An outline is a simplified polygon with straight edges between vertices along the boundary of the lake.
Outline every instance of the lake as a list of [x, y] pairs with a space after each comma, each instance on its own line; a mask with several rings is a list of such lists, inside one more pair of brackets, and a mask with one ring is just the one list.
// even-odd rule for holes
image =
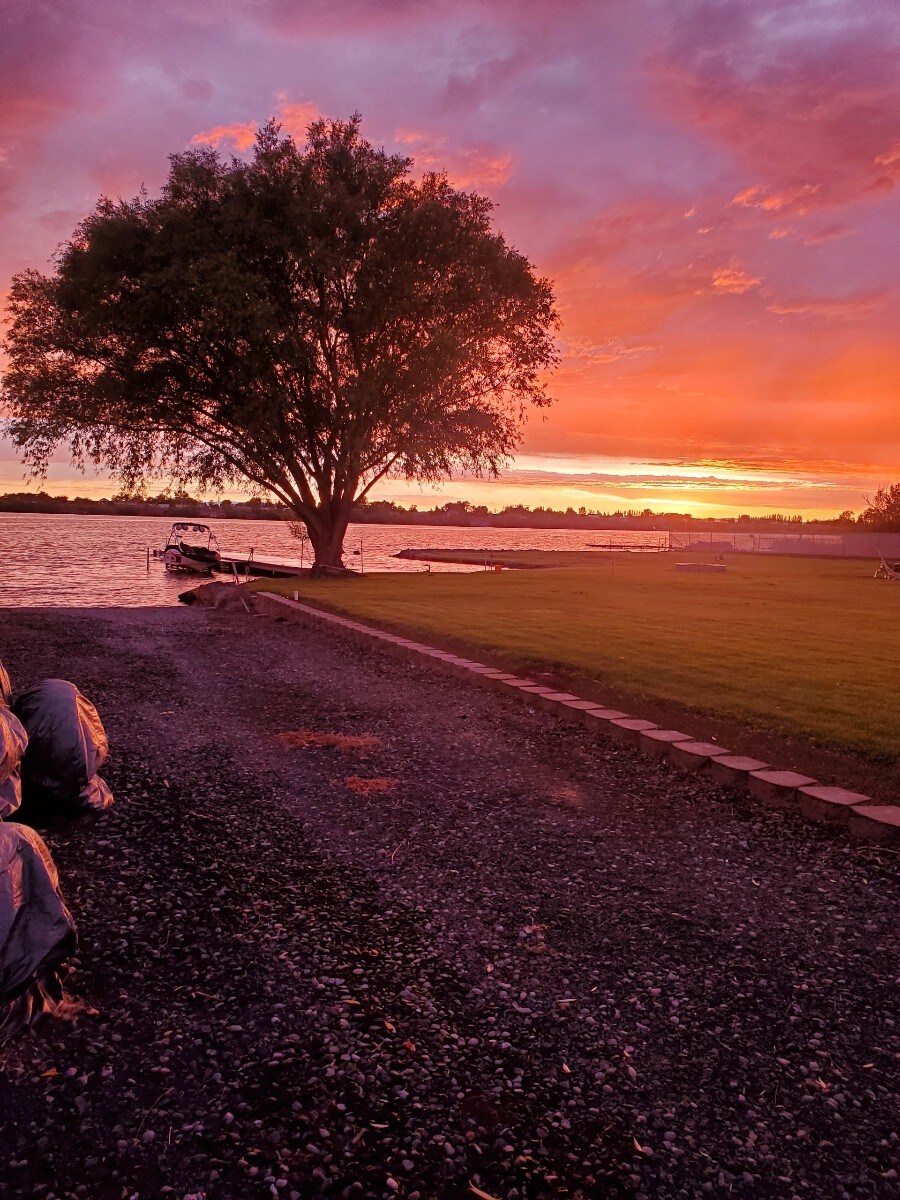
[[[178, 594], [203, 578], [165, 571], [161, 561], [147, 561], [147, 549], [162, 549], [172, 524], [171, 518], [0, 513], [0, 607], [176, 605]], [[391, 557], [404, 548], [433, 548], [585, 550], [597, 542], [626, 547], [669, 539], [665, 532], [578, 530], [555, 530], [376, 525], [351, 525], [345, 543], [346, 565], [371, 571], [420, 572], [424, 564]], [[246, 553], [252, 547], [260, 558], [266, 555], [299, 560], [302, 549], [284, 522], [209, 519], [223, 551]], [[481, 569], [433, 563], [432, 571], [460, 571]], [[309, 544], [304, 557], [309, 563]]]

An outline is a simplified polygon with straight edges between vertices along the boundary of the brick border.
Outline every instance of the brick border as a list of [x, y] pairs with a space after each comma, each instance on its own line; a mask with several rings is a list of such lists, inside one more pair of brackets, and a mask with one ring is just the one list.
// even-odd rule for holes
[[297, 623], [318, 622], [360, 642], [379, 642], [383, 648], [456, 677], [517, 697], [567, 722], [585, 727], [621, 744], [633, 746], [646, 755], [664, 759], [680, 771], [707, 777], [713, 782], [751, 795], [766, 807], [793, 811], [815, 822], [842, 826], [861, 841], [900, 848], [900, 806], [875, 804], [867, 795], [821, 785], [816, 779], [738, 755], [714, 743], [697, 742], [687, 733], [660, 729], [656, 724], [483, 664], [313, 606], [260, 590], [254, 596], [258, 612]]

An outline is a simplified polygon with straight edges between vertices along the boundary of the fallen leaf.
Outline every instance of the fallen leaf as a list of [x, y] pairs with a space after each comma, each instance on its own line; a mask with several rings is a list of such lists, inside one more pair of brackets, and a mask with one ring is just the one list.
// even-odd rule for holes
[[383, 1022], [384, 1026], [388, 1031], [393, 1033], [397, 1031], [395, 1027], [389, 1020], [384, 1019]]
[[44, 1072], [43, 1072], [41, 1077], [53, 1077], [58, 1075], [58, 1070], [54, 1068], [51, 1068]]
[[498, 1199], [470, 1182], [469, 1186], [470, 1192], [482, 1200], [496, 1200]]

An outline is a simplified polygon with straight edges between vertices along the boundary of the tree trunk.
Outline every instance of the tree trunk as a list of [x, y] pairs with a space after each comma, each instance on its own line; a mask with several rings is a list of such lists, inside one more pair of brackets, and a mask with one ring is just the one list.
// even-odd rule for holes
[[307, 527], [314, 554], [314, 562], [312, 568], [312, 575], [327, 576], [344, 571], [343, 556], [343, 543], [349, 521], [349, 512], [332, 512], [319, 511], [318, 529], [307, 523]]

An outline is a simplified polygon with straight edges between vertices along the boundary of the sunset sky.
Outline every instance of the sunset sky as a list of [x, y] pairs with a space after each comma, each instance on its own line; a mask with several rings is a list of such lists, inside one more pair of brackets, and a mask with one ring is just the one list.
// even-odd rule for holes
[[[563, 321], [554, 408], [530, 421], [519, 458], [499, 482], [453, 480], [437, 491], [387, 483], [380, 494], [422, 506], [465, 497], [477, 503], [670, 509], [706, 515], [780, 511], [827, 516], [864, 507], [864, 495], [900, 478], [900, 5], [893, 0], [82, 0], [4, 0], [0, 22], [0, 300], [18, 269], [41, 268], [100, 194], [129, 195], [164, 181], [168, 154], [202, 142], [245, 153], [257, 126], [273, 113], [301, 141], [310, 118], [362, 112], [364, 136], [493, 199], [497, 226], [555, 283]], [[48, 490], [108, 495], [110, 483], [81, 476], [60, 461]], [[0, 491], [21, 489], [23, 474], [10, 447], [0, 440]]]

